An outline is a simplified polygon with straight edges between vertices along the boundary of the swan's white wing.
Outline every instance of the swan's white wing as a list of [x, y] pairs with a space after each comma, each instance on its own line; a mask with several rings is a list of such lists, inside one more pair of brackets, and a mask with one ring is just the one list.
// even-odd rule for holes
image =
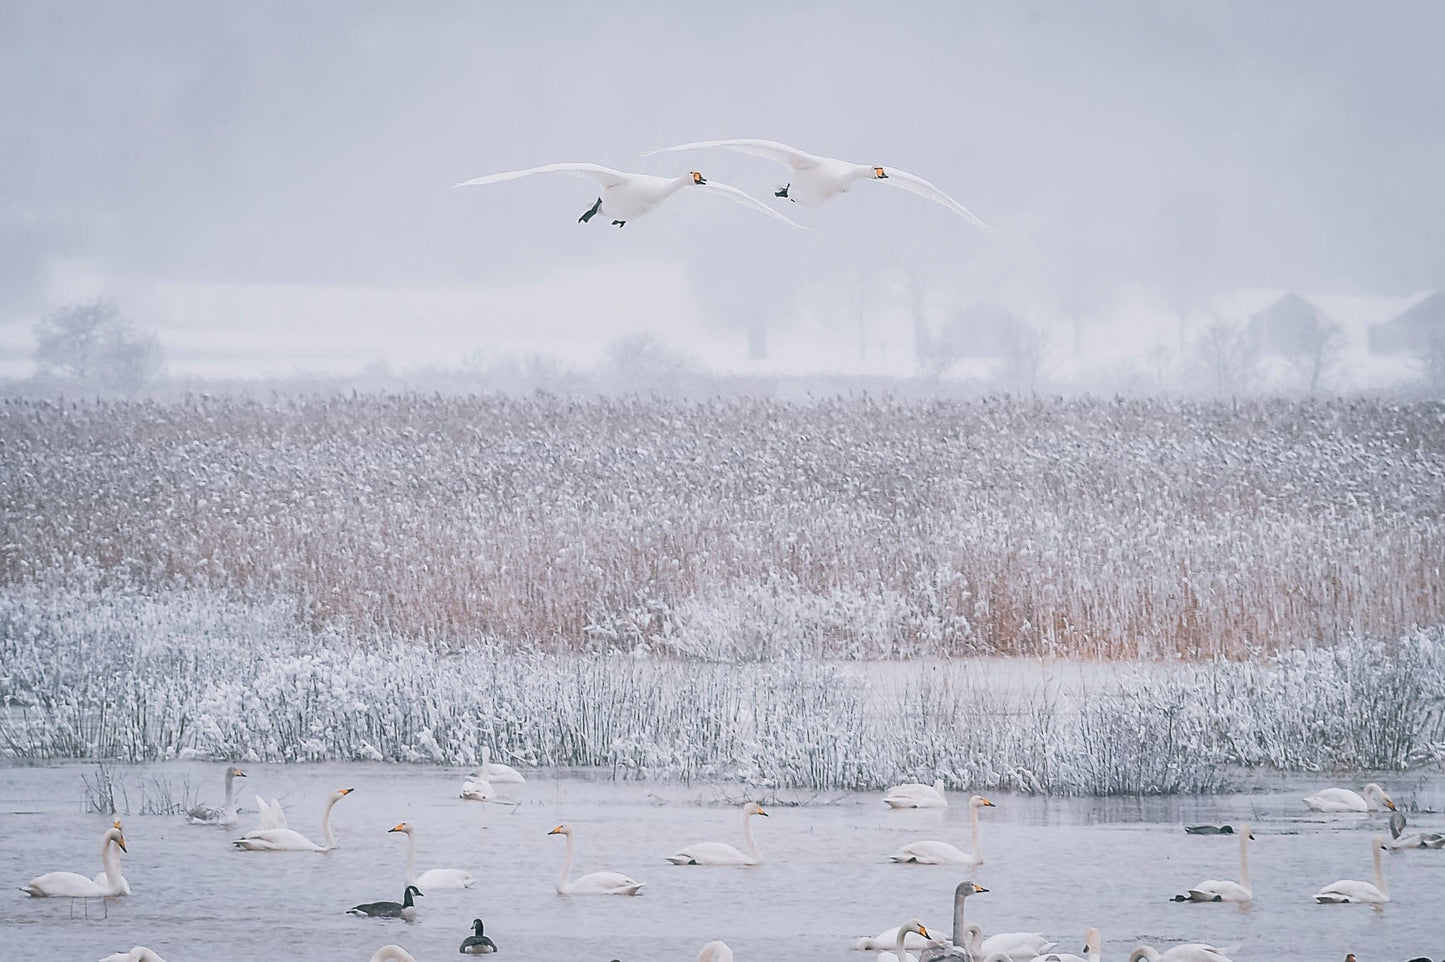
[[617, 186], [629, 180], [629, 175], [600, 165], [580, 163], [558, 163], [521, 170], [505, 172], [479, 177], [454, 185], [458, 187], [486, 185], [547, 172], [561, 172], [592, 179], [604, 188]]
[[258, 824], [256, 830], [260, 831], [272, 829], [286, 829], [288, 825], [284, 811], [279, 801], [274, 799], [269, 803], [257, 794], [256, 799], [258, 810]]
[[878, 181], [910, 192], [944, 206], [979, 227], [988, 230], [995, 230], [969, 210], [925, 179], [893, 167], [884, 167], [887, 177]]
[[800, 170], [818, 165], [824, 158], [819, 157], [775, 141], [751, 139], [732, 139], [695, 142], [649, 151], [646, 155], [664, 152], [721, 147], [742, 153], [766, 158], [784, 164], [794, 170]]
[[750, 207], [793, 227], [799, 229], [809, 229], [798, 224], [764, 204], [745, 192], [732, 186], [714, 181], [709, 180], [699, 186], [718, 192], [722, 196], [732, 200], [737, 203]]

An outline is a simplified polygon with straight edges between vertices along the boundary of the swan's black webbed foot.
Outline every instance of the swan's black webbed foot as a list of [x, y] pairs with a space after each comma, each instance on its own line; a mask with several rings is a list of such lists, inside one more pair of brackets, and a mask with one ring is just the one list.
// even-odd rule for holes
[[789, 190], [791, 185], [789, 184], [775, 191], [775, 196], [783, 198], [789, 198]]
[[582, 215], [579, 219], [579, 223], [587, 223], [599, 210], [603, 200], [599, 197], [593, 206]]
[[620, 220], [614, 220], [612, 224], [620, 228], [625, 226], [626, 221]]

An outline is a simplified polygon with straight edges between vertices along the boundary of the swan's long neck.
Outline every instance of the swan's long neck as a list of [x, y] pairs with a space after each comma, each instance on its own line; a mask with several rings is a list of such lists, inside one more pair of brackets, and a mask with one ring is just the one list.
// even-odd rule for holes
[[983, 861], [980, 847], [979, 826], [979, 810], [977, 806], [970, 805], [971, 840], [972, 844], [972, 854], [975, 861], [980, 863]]
[[225, 778], [225, 801], [223, 807], [226, 810], [230, 810], [234, 803], [234, 794], [235, 790], [234, 781], [234, 770], [228, 768]]
[[[955, 945], [964, 946], [965, 923], [964, 919], [966, 896], [961, 892], [956, 892], [953, 917], [953, 941]], [[902, 956], [899, 961], [902, 962]]]
[[1383, 871], [1382, 858], [1382, 846], [1378, 844], [1373, 844], [1373, 856], [1376, 888], [1380, 891], [1382, 895], [1388, 896], [1388, 892]]
[[954, 937], [954, 944], [965, 948], [971, 957], [982, 958], [982, 952], [983, 934], [980, 926], [973, 924], [964, 927], [963, 933], [967, 938], [966, 944], [958, 941], [959, 933], [955, 930]]
[[908, 926], [904, 925], [899, 927], [896, 939], [896, 945], [895, 949], [897, 962], [907, 962], [907, 956], [905, 952], [905, 942]]
[[326, 849], [333, 849], [337, 847], [336, 840], [332, 832], [330, 821], [332, 809], [339, 799], [338, 795], [329, 798], [324, 810], [322, 822], [323, 837]]
[[415, 849], [416, 845], [415, 840], [414, 833], [408, 831], [407, 836], [406, 875], [406, 880], [408, 884], [413, 884], [416, 878], [415, 865]]
[[103, 842], [101, 857], [104, 873], [111, 891], [119, 891], [123, 882], [118, 854], [119, 846], [112, 838], [108, 837]]
[[570, 890], [570, 875], [573, 863], [575, 839], [571, 833], [566, 833], [566, 851], [562, 868], [557, 883], [557, 889], [560, 894], [567, 894]]
[[745, 840], [749, 855], [751, 861], [755, 863], [762, 861], [761, 856], [753, 835], [751, 825], [752, 812], [744, 814], [744, 830]]
[[1242, 887], [1253, 892], [1249, 873], [1248, 850], [1248, 843], [1251, 832], [1247, 829], [1240, 833], [1240, 857], [1241, 861], [1240, 872], [1240, 883]]

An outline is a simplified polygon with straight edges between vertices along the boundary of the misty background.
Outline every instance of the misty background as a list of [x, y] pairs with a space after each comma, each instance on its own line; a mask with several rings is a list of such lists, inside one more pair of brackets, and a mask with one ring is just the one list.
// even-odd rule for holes
[[[1012, 360], [1016, 387], [1091, 376], [1095, 385], [1183, 378], [1210, 324], [1236, 331], [1284, 292], [1305, 292], [1355, 339], [1445, 286], [1445, 72], [1438, 55], [1445, 8], [1433, 3], [964, 3], [504, 4], [494, 3], [10, 4], [0, 14], [0, 375], [23, 379], [36, 370], [37, 321], [63, 306], [103, 299], [161, 350], [170, 377], [221, 378], [511, 365], [553, 373], [633, 356], [730, 374], [995, 375]], [[924, 199], [865, 183], [823, 209], [807, 210], [771, 198], [787, 171], [764, 160], [715, 150], [644, 157], [646, 149], [728, 136], [773, 138], [814, 152], [924, 175], [1000, 230], [990, 235]], [[558, 174], [460, 191], [450, 185], [483, 174], [564, 160], [672, 175], [694, 169], [755, 194], [812, 230], [795, 232], [750, 210], [686, 192], [624, 230], [575, 221], [597, 196], [591, 183]], [[979, 330], [979, 310], [1034, 339], [961, 365], [928, 353]]]

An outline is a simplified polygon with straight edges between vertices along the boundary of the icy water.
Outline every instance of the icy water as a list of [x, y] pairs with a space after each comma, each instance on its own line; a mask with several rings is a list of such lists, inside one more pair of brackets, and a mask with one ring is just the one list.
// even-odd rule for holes
[[[982, 815], [982, 868], [893, 865], [885, 855], [908, 840], [937, 837], [970, 848], [963, 795], [944, 811], [892, 812], [877, 794], [781, 794], [754, 827], [766, 864], [749, 868], [674, 867], [663, 857], [690, 842], [718, 840], [742, 847], [740, 804], [745, 787], [612, 782], [605, 773], [530, 773], [527, 784], [498, 786], [503, 804], [473, 804], [456, 798], [464, 770], [380, 765], [244, 766], [242, 829], [254, 821], [254, 793], [282, 798], [292, 827], [319, 840], [321, 805], [334, 787], [356, 787], [333, 811], [340, 849], [328, 854], [240, 852], [229, 845], [237, 830], [191, 826], [178, 816], [123, 815], [129, 850], [122, 863], [134, 895], [103, 904], [27, 898], [17, 887], [44, 870], [99, 872], [98, 841], [110, 817], [84, 813], [82, 776], [94, 774], [94, 765], [0, 768], [0, 925], [6, 959], [91, 960], [141, 943], [171, 962], [279, 960], [367, 960], [382, 943], [398, 942], [422, 961], [453, 958], [473, 916], [481, 916], [505, 958], [690, 962], [709, 939], [727, 940], [740, 960], [774, 958], [869, 962], [874, 956], [851, 949], [853, 940], [918, 916], [948, 932], [954, 884], [971, 877], [991, 890], [969, 901], [969, 917], [987, 930], [1040, 930], [1077, 953], [1089, 925], [1102, 929], [1105, 960], [1123, 960], [1138, 942], [1206, 941], [1230, 947], [1235, 960], [1339, 960], [1352, 950], [1362, 962], [1445, 956], [1445, 851], [1408, 851], [1385, 858], [1392, 901], [1384, 907], [1317, 905], [1310, 893], [1338, 878], [1371, 879], [1369, 833], [1386, 830], [1383, 816], [1324, 816], [1307, 813], [1298, 797], [1337, 779], [1277, 781], [1249, 794], [1141, 799], [1050, 799], [997, 795]], [[344, 909], [358, 902], [401, 897], [406, 839], [386, 830], [403, 819], [418, 825], [418, 869], [459, 866], [478, 876], [471, 890], [427, 894], [414, 924], [350, 917]], [[1253, 821], [1254, 906], [1174, 904], [1167, 897], [1204, 878], [1238, 878], [1237, 840], [1185, 835], [1183, 823]], [[558, 896], [554, 889], [565, 841], [546, 832], [562, 820], [576, 827], [578, 851], [574, 875], [609, 868], [648, 883], [640, 897]], [[158, 777], [178, 788], [186, 780], [211, 802], [221, 798], [221, 767], [212, 763], [119, 767], [137, 808], [140, 782]], [[1444, 827], [1445, 778], [1382, 778], [1417, 828]]]

